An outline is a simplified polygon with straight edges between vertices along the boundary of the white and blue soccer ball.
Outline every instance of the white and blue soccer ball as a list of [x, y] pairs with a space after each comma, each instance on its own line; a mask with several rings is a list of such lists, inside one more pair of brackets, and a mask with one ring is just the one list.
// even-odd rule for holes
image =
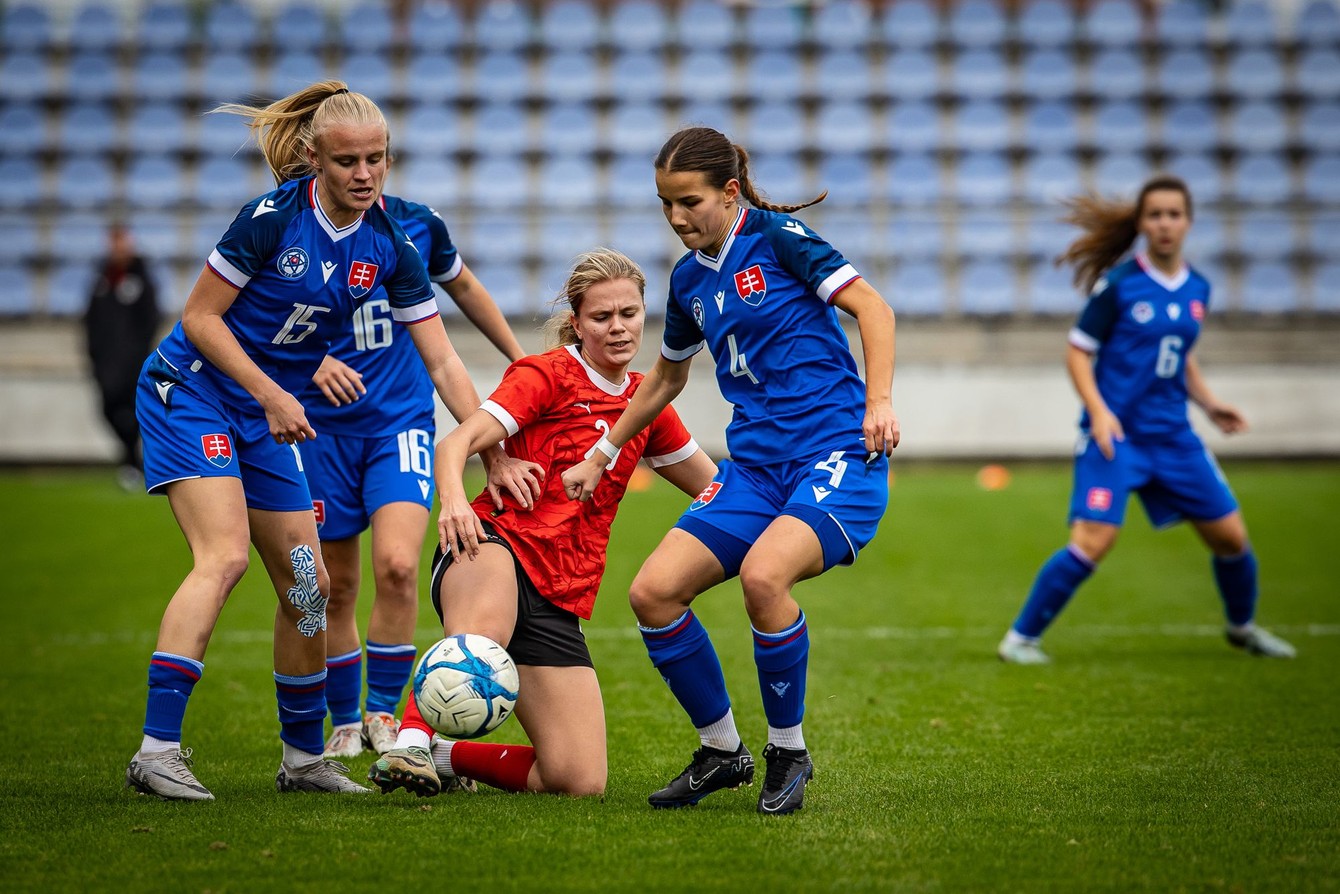
[[452, 739], [471, 739], [481, 737], [499, 726], [513, 711], [519, 692], [519, 676], [513, 660], [503, 647], [489, 638], [475, 634], [457, 634], [438, 641], [424, 653], [413, 675], [412, 686], [418, 708], [425, 721], [441, 734]]

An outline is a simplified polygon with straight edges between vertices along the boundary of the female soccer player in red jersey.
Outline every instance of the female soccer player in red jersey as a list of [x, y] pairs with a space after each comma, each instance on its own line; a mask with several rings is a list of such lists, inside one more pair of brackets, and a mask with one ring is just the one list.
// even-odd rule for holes
[[[440, 550], [433, 569], [432, 596], [446, 634], [482, 633], [509, 648], [522, 680], [515, 713], [533, 745], [435, 741], [410, 696], [395, 748], [373, 764], [368, 777], [386, 793], [401, 786], [422, 796], [439, 793], [443, 777], [476, 779], [503, 790], [592, 795], [603, 793], [607, 777], [605, 724], [600, 689], [579, 621], [590, 617], [603, 572], [611, 524], [639, 458], [689, 496], [698, 495], [717, 471], [669, 406], [622, 449], [607, 469], [607, 485], [589, 502], [568, 501], [559, 473], [587, 456], [622, 413], [644, 377], [628, 371], [643, 335], [645, 278], [635, 263], [615, 250], [599, 249], [579, 257], [559, 299], [567, 305], [549, 323], [554, 350], [515, 362], [484, 406], [436, 446], [435, 475], [441, 497]], [[535, 463], [543, 490], [528, 513], [507, 496], [500, 511], [486, 492], [469, 502], [461, 481], [467, 456], [505, 437], [508, 455]]]

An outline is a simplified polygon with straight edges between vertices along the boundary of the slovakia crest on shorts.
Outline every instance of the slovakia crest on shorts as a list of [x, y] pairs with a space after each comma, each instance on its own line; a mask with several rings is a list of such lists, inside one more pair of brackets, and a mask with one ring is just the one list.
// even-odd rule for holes
[[1204, 303], [1198, 300], [1192, 300], [1190, 303], [1190, 312], [1193, 319], [1197, 321], [1203, 320], [1205, 313], [1205, 307]]
[[363, 261], [354, 261], [350, 268], [348, 278], [348, 288], [351, 295], [356, 299], [360, 299], [367, 295], [374, 286], [379, 267], [375, 264]]
[[1086, 505], [1091, 511], [1104, 512], [1111, 508], [1112, 502], [1112, 491], [1106, 488], [1097, 487], [1093, 487], [1088, 490], [1086, 501]]
[[766, 294], [767, 285], [760, 265], [753, 265], [745, 270], [735, 273], [734, 278], [737, 294], [747, 304], [754, 307], [759, 306], [764, 299]]
[[697, 497], [690, 507], [690, 511], [701, 508], [709, 504], [715, 497], [722, 487], [722, 483], [713, 481]]
[[316, 524], [319, 530], [323, 525], [326, 519], [325, 500], [313, 500], [313, 509]]
[[210, 463], [219, 468], [225, 468], [231, 463], [233, 456], [231, 441], [228, 434], [207, 434], [201, 437], [202, 450], [205, 457]]

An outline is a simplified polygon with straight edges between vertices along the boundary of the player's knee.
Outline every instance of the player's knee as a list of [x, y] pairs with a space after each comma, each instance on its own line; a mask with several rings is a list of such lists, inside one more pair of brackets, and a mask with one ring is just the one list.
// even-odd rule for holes
[[1097, 526], [1087, 526], [1079, 525], [1072, 531], [1070, 545], [1081, 553], [1090, 563], [1095, 565], [1102, 561], [1115, 545], [1119, 529], [1109, 525]]
[[681, 605], [682, 601], [673, 582], [663, 577], [649, 573], [644, 569], [638, 573], [630, 587], [629, 594], [630, 605], [639, 622], [645, 624], [649, 623], [649, 619], [656, 619], [669, 607]]
[[792, 582], [771, 563], [746, 558], [739, 575], [747, 610], [752, 617], [756, 610], [764, 609], [779, 600], [789, 597]]
[[545, 792], [573, 797], [583, 797], [602, 796], [605, 792], [607, 780], [607, 773], [604, 767], [594, 767], [576, 762], [564, 762], [558, 766], [538, 766], [540, 782]]
[[229, 593], [246, 573], [249, 563], [249, 552], [245, 545], [239, 548], [229, 548], [202, 555], [196, 560], [196, 570], [218, 581], [221, 591], [225, 594]]
[[417, 602], [418, 567], [413, 558], [404, 556], [392, 556], [373, 561], [376, 569], [378, 599], [387, 598], [408, 602]]

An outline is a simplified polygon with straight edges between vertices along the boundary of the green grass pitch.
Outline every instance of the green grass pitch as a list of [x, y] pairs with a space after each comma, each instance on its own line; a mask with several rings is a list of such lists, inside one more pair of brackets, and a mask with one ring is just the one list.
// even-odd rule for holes
[[[1153, 533], [1134, 504], [1116, 550], [1047, 636], [1052, 667], [1001, 666], [993, 652], [1044, 558], [1063, 543], [1068, 466], [1021, 465], [1004, 491], [981, 491], [969, 466], [900, 465], [884, 526], [857, 564], [799, 587], [813, 636], [806, 731], [817, 769], [802, 813], [765, 819], [753, 812], [758, 788], [715, 794], [693, 810], [653, 812], [645, 796], [683, 767], [697, 739], [647, 660], [625, 601], [626, 585], [685, 501], [664, 484], [627, 496], [614, 536], [606, 584], [588, 633], [607, 702], [611, 771], [605, 799], [575, 800], [485, 792], [419, 801], [401, 792], [359, 798], [276, 794], [272, 781], [279, 759], [270, 645], [274, 598], [257, 559], [225, 609], [186, 719], [185, 744], [195, 749], [197, 773], [219, 800], [204, 804], [162, 803], [122, 789], [122, 773], [141, 736], [147, 663], [163, 606], [189, 566], [189, 555], [164, 500], [122, 494], [104, 471], [0, 471], [0, 588], [6, 610], [0, 672], [5, 698], [0, 715], [0, 891], [758, 891], [1334, 891], [1340, 889], [1340, 609], [1334, 559], [1340, 464], [1227, 464], [1262, 563], [1261, 621], [1296, 644], [1300, 657], [1293, 662], [1253, 659], [1226, 647], [1206, 553], [1187, 527]], [[722, 658], [745, 743], [761, 753], [765, 730], [739, 588], [728, 583], [696, 603]], [[421, 649], [439, 636], [425, 598], [417, 638]], [[520, 736], [512, 721], [492, 738]], [[360, 778], [371, 757], [350, 762]]]

